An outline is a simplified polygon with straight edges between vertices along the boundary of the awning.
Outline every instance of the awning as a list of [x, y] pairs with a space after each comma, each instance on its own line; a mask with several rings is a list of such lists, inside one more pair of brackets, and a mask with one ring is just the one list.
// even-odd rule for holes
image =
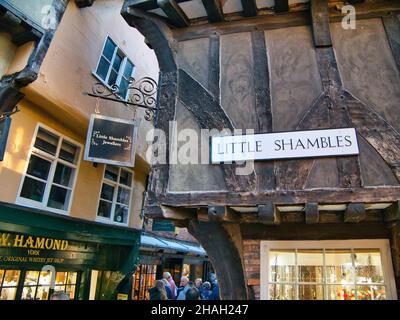
[[199, 245], [193, 244], [178, 240], [166, 238], [150, 234], [141, 234], [141, 247], [148, 248], [157, 248], [165, 250], [172, 250], [189, 254], [196, 255], [206, 256], [207, 254], [205, 250]]

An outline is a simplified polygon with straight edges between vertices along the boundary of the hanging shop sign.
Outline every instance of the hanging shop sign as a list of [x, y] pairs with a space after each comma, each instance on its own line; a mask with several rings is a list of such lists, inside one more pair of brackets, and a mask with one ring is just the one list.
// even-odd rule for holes
[[0, 120], [0, 161], [3, 161], [5, 151], [8, 137], [11, 124], [11, 119], [10, 117], [6, 117]]
[[339, 156], [357, 155], [359, 152], [356, 130], [353, 128], [341, 128], [339, 129], [327, 129], [303, 131], [284, 132], [248, 135], [218, 136], [211, 138], [211, 162], [216, 163], [236, 161], [282, 159], [316, 157]]
[[91, 117], [86, 141], [84, 159], [88, 161], [117, 165], [121, 166], [134, 167], [136, 142], [137, 140], [138, 122], [114, 118], [93, 114]]

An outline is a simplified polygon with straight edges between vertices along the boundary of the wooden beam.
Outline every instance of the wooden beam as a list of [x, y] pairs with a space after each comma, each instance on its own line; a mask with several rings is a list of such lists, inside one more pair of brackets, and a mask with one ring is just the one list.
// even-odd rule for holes
[[218, 276], [218, 281], [220, 289], [220, 296], [222, 300], [240, 300], [248, 298], [243, 266], [239, 250], [234, 240], [229, 233], [220, 222], [206, 222], [190, 221], [188, 228], [188, 230], [200, 243], [206, 251], [215, 269]]
[[[216, 129], [220, 130], [227, 129], [233, 130], [234, 127], [230, 119], [220, 104], [199, 82], [192, 78], [188, 73], [181, 69], [178, 72], [179, 77], [178, 88], [179, 94], [178, 98], [188, 110], [192, 113], [200, 127], [203, 129]], [[225, 182], [229, 190], [234, 191], [249, 191], [255, 189], [256, 182], [254, 171], [248, 175], [236, 175], [237, 164], [220, 164], [224, 174]]]
[[397, 15], [391, 14], [393, 15], [386, 16], [382, 18], [382, 19], [387, 36], [391, 49], [394, 58], [398, 69], [400, 72], [400, 21]]
[[157, 0], [157, 3], [159, 6], [164, 12], [168, 17], [172, 24], [177, 27], [187, 27], [191, 24], [190, 23], [189, 19], [181, 8], [177, 3], [175, 0]]
[[353, 126], [356, 127], [357, 131], [376, 150], [389, 166], [397, 179], [400, 183], [400, 164], [399, 160], [400, 148], [400, 134], [378, 113], [373, 109], [359, 100], [350, 93], [346, 91], [344, 94], [344, 98], [350, 117]]
[[315, 225], [291, 223], [270, 226], [262, 224], [244, 224], [240, 226], [242, 237], [245, 240], [249, 239], [253, 240], [257, 239], [264, 240], [337, 240], [341, 239], [345, 240], [352, 239], [385, 239], [389, 238], [390, 234], [386, 224], [382, 222], [378, 222], [351, 224], [343, 223], [337, 224], [333, 228], [331, 224], [321, 224]]
[[350, 203], [347, 207], [347, 208], [344, 215], [344, 222], [349, 223], [357, 223], [365, 219], [366, 215], [365, 207], [364, 203]]
[[241, 0], [241, 2], [243, 9], [243, 15], [246, 17], [252, 17], [257, 16], [257, 8], [256, 1], [254, 0]]
[[[241, 19], [238, 15], [238, 20], [227, 23], [209, 25], [211, 24], [192, 26], [188, 29], [175, 29], [174, 33], [176, 41], [182, 41], [207, 37], [218, 35], [222, 35], [243, 32], [251, 32], [256, 28], [260, 30], [269, 30], [300, 26], [310, 25], [311, 18], [309, 10], [305, 11], [296, 11], [290, 12], [280, 15], [259, 15], [250, 19]], [[357, 20], [365, 19], [380, 18], [388, 15], [388, 13], [395, 15], [400, 13], [400, 4], [394, 0], [381, 3], [365, 3], [357, 5]], [[341, 22], [345, 15], [331, 7], [329, 14], [330, 22]]]
[[[143, 10], [153, 10], [159, 8], [159, 7], [156, 0], [125, 0], [124, 5], [127, 5], [133, 8], [137, 8]], [[181, 3], [191, 1], [193, 0], [176, 0], [177, 3]]]
[[399, 221], [400, 221], [400, 201], [396, 201], [396, 202], [386, 209], [384, 215], [384, 219], [386, 222]]
[[328, 0], [311, 0], [311, 12], [312, 24], [314, 43], [315, 47], [325, 47], [332, 46], [331, 36], [330, 32], [329, 21]]
[[275, 4], [274, 9], [276, 13], [280, 13], [284, 12], [289, 11], [289, 5], [288, 0], [275, 0]]
[[207, 17], [209, 22], [212, 23], [220, 22], [224, 21], [224, 16], [221, 3], [220, 0], [202, 0], [203, 5], [207, 13]]
[[266, 202], [268, 203], [262, 205], [258, 205], [258, 218], [261, 223], [266, 224], [273, 225], [280, 224], [281, 220], [279, 209], [278, 211], [276, 207], [272, 202]]
[[75, 0], [76, 5], [80, 8], [89, 7], [93, 4], [95, 0]]
[[[347, 127], [351, 121], [350, 116], [347, 110], [346, 105], [345, 95], [343, 95], [343, 87], [342, 82], [334, 52], [332, 47], [316, 48], [316, 55], [318, 67], [324, 92], [324, 97], [323, 102], [329, 113], [329, 119], [327, 123], [331, 128], [338, 128]], [[361, 186], [361, 176], [358, 156], [353, 156], [349, 157], [336, 157], [339, 179], [339, 187], [357, 187]]]
[[216, 192], [176, 193], [168, 193], [160, 197], [159, 200], [162, 204], [170, 206], [186, 206], [190, 207], [199, 206], [219, 205], [236, 206], [255, 206], [269, 202], [273, 202], [277, 205], [283, 204], [288, 205], [302, 204], [306, 203], [315, 202], [327, 204], [339, 204], [363, 202], [368, 203], [394, 202], [399, 200], [400, 196], [400, 186], [384, 186], [382, 187], [344, 188], [326, 188], [307, 190], [280, 190], [253, 192]]
[[235, 213], [229, 208], [225, 206], [208, 206], [207, 210], [208, 214], [208, 217], [210, 221], [214, 221], [235, 222], [239, 222], [240, 220], [240, 215], [239, 213]]
[[304, 210], [305, 212], [305, 220], [307, 224], [311, 224], [318, 223], [319, 221], [319, 214], [318, 203], [307, 203]]
[[[265, 32], [261, 30], [256, 30], [251, 32], [251, 38], [253, 58], [253, 80], [255, 99], [255, 109], [258, 121], [258, 125], [255, 129], [256, 133], [262, 132], [263, 133], [272, 132], [272, 111], [270, 89], [269, 69], [265, 36]], [[263, 161], [259, 161], [254, 163], [257, 176], [257, 180], [258, 188], [271, 189], [275, 189], [275, 185], [274, 162]]]

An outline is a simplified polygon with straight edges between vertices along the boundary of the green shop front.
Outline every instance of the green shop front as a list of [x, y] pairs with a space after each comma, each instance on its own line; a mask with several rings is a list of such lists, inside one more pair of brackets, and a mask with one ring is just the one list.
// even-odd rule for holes
[[90, 299], [94, 300], [113, 299], [131, 299], [132, 274], [135, 269], [139, 251], [140, 231], [135, 229], [112, 226], [50, 213], [9, 204], [0, 203], [0, 300], [16, 300], [25, 299], [48, 300], [54, 291], [63, 291], [72, 299]]

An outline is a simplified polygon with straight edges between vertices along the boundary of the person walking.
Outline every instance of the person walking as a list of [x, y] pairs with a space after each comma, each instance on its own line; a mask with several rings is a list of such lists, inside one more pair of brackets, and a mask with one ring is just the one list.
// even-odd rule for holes
[[189, 280], [187, 277], [183, 276], [181, 279], [180, 286], [177, 291], [177, 299], [175, 300], [186, 300], [186, 292], [191, 288], [189, 284]]
[[203, 285], [202, 287], [201, 298], [203, 300], [212, 300], [212, 297], [211, 286], [210, 282], [206, 281]]
[[201, 278], [196, 278], [194, 284], [195, 282], [195, 286], [199, 291], [200, 296], [201, 296], [203, 289], [203, 283]]
[[210, 281], [212, 285], [212, 296], [211, 294], [212, 299], [210, 300], [220, 300], [219, 291], [219, 287], [217, 279], [215, 274], [213, 273], [211, 273], [210, 276]]
[[172, 294], [172, 300], [175, 300], [177, 296], [177, 288], [175, 283], [170, 273], [168, 272], [164, 272], [163, 274], [163, 278], [167, 280], [170, 285], [171, 292]]
[[168, 300], [167, 295], [163, 281], [159, 280], [157, 280], [154, 287], [149, 289], [148, 289], [150, 297], [150, 300]]
[[171, 287], [168, 281], [164, 278], [160, 280], [164, 283], [167, 296], [168, 300], [172, 300], [172, 298], [173, 300]]
[[200, 295], [198, 289], [196, 287], [192, 287], [191, 289], [190, 287], [188, 291], [187, 289], [185, 296], [185, 300], [200, 300]]

